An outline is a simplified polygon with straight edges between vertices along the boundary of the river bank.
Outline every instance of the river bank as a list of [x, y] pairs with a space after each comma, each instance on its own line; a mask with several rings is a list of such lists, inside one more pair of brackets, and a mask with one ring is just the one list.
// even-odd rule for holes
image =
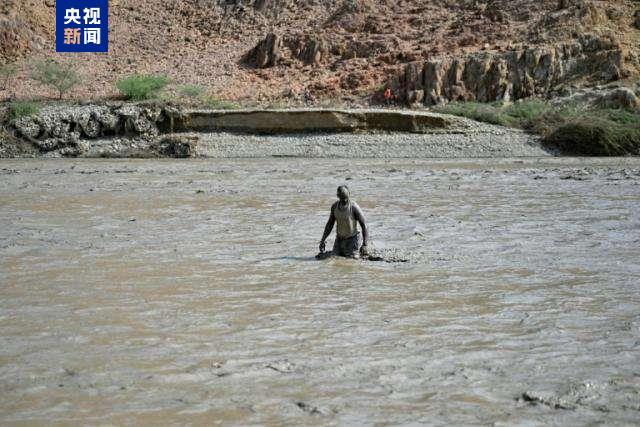
[[0, 157], [215, 157], [219, 158], [287, 156], [304, 157], [383, 157], [429, 158], [442, 157], [510, 157], [550, 155], [550, 150], [544, 148], [537, 137], [518, 130], [477, 122], [470, 119], [416, 110], [362, 109], [358, 110], [320, 109], [274, 110], [192, 110], [159, 104], [114, 103], [105, 105], [48, 106], [35, 114], [13, 119], [0, 139]]

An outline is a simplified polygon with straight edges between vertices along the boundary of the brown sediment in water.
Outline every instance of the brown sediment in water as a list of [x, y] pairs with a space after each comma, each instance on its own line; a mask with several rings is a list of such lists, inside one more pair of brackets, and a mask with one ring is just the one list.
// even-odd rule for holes
[[[497, 422], [543, 424], [636, 423], [638, 411], [639, 273], [637, 266], [640, 165], [637, 159], [458, 160], [460, 161], [300, 159], [216, 160], [5, 160], [0, 163], [0, 342], [0, 423], [207, 423], [214, 419], [226, 424], [321, 423], [334, 424], [413, 423], [482, 424]], [[395, 248], [411, 253], [411, 263], [364, 262], [341, 259], [316, 262], [313, 257], [336, 187], [350, 177], [349, 186], [368, 219], [373, 243], [383, 249]]]

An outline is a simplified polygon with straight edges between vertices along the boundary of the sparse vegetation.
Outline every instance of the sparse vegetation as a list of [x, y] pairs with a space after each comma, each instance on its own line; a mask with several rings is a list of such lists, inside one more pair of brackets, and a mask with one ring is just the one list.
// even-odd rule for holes
[[81, 78], [71, 63], [64, 64], [53, 60], [42, 60], [33, 63], [30, 76], [34, 80], [44, 85], [54, 89], [58, 92], [58, 98], [62, 99], [65, 94], [81, 82]]
[[178, 93], [182, 96], [188, 98], [194, 99], [199, 99], [205, 94], [206, 90], [205, 86], [197, 85], [183, 85], [178, 87]]
[[173, 93], [166, 91], [160, 91], [155, 97], [156, 100], [162, 103], [169, 104], [179, 104], [181, 100], [180, 100], [179, 96]]
[[283, 109], [290, 107], [290, 105], [288, 101], [284, 99], [275, 99], [270, 102], [266, 105], [266, 109], [272, 110]]
[[38, 103], [29, 101], [16, 101], [9, 104], [9, 115], [10, 119], [17, 119], [23, 117], [30, 116], [38, 114], [40, 110], [40, 106]]
[[161, 90], [165, 88], [169, 82], [168, 77], [163, 75], [134, 75], [118, 80], [116, 86], [121, 93], [129, 100], [140, 101], [150, 99], [157, 97]]
[[564, 154], [581, 155], [617, 155], [640, 154], [640, 114], [625, 110], [583, 107], [575, 105], [555, 106], [541, 100], [528, 100], [505, 106], [495, 103], [487, 104], [470, 102], [466, 103], [454, 103], [433, 108], [438, 112], [461, 116], [484, 122], [523, 129], [541, 135], [545, 144], [558, 149]]
[[8, 90], [9, 85], [12, 80], [17, 74], [19, 68], [18, 68], [17, 64], [5, 64], [0, 66], [0, 90]]
[[545, 102], [538, 100], [530, 100], [505, 106], [500, 103], [482, 103], [472, 102], [452, 103], [433, 108], [438, 112], [466, 117], [483, 122], [510, 127], [526, 128], [536, 119], [554, 110], [551, 105]]
[[219, 99], [219, 98], [211, 96], [207, 96], [203, 98], [203, 103], [209, 108], [214, 109], [229, 110], [236, 109], [240, 108], [240, 105], [234, 102]]

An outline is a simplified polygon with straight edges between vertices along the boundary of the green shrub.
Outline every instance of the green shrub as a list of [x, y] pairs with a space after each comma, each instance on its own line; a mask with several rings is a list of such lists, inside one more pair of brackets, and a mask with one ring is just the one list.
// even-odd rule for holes
[[541, 135], [545, 144], [549, 147], [557, 149], [564, 154], [606, 156], [634, 154], [640, 154], [640, 114], [625, 110], [596, 108], [571, 104], [555, 106], [543, 101], [533, 99], [522, 101], [506, 106], [494, 103], [486, 104], [472, 102], [466, 103], [452, 103], [434, 108], [435, 111], [461, 116], [484, 122], [523, 129]]
[[506, 121], [510, 123], [518, 122], [526, 126], [527, 123], [533, 122], [542, 115], [547, 113], [552, 110], [551, 106], [547, 103], [536, 99], [532, 99], [512, 104], [505, 108], [504, 109], [504, 113], [510, 118]]
[[553, 111], [552, 107], [547, 103], [541, 100], [531, 99], [504, 106], [498, 103], [458, 102], [435, 107], [435, 110], [442, 113], [461, 116], [488, 123], [505, 126], [523, 128], [527, 128], [533, 125], [540, 117]]
[[76, 71], [73, 65], [69, 64], [62, 64], [54, 60], [44, 60], [33, 63], [31, 71], [31, 78], [36, 81], [46, 86], [48, 86], [58, 91], [59, 99], [62, 99], [63, 95], [69, 91], [81, 81], [80, 75]]
[[27, 101], [16, 101], [9, 104], [9, 115], [11, 119], [17, 119], [22, 117], [35, 115], [39, 113], [40, 109], [40, 105], [38, 103]]
[[150, 99], [156, 97], [161, 90], [165, 88], [169, 81], [168, 77], [161, 75], [134, 75], [118, 80], [116, 86], [118, 89], [127, 99], [136, 101]]
[[178, 87], [178, 92], [181, 96], [190, 98], [195, 99], [199, 98], [203, 96], [206, 90], [206, 88], [202, 86], [198, 85], [183, 85]]
[[640, 127], [620, 124], [604, 118], [586, 117], [578, 119], [573, 119], [560, 125], [544, 138], [545, 143], [560, 150], [563, 154], [593, 156], [618, 156], [630, 154], [640, 154]]
[[498, 125], [509, 126], [509, 118], [500, 108], [493, 104], [489, 104], [473, 102], [456, 102], [435, 107], [434, 110], [441, 113], [455, 115], [465, 117], [479, 121]]
[[638, 127], [640, 127], [640, 114], [631, 112], [629, 110], [621, 109], [604, 109], [599, 111], [603, 112], [603, 116], [608, 118], [610, 120], [623, 125], [628, 125]]

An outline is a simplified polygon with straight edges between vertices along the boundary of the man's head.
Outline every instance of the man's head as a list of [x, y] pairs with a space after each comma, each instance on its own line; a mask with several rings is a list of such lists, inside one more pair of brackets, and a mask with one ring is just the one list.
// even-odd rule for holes
[[345, 202], [349, 200], [349, 195], [350, 195], [348, 187], [344, 185], [337, 187], [337, 194], [338, 200], [339, 198], [341, 202]]

